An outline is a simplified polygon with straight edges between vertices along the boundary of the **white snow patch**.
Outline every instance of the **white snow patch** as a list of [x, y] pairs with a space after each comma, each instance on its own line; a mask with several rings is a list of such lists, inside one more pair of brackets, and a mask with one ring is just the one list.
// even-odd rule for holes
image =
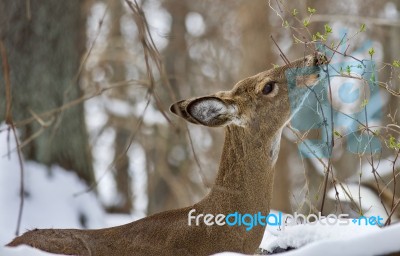
[[[388, 227], [382, 228], [370, 225], [362, 225], [354, 224], [350, 221], [349, 225], [327, 225], [323, 222], [314, 224], [302, 224], [294, 226], [288, 226], [284, 229], [274, 226], [267, 226], [260, 247], [266, 250], [272, 251], [275, 247], [286, 248], [291, 247], [298, 248], [284, 253], [284, 255], [292, 256], [317, 255], [331, 256], [342, 255], [361, 255], [365, 256], [374, 255], [383, 255], [388, 253], [400, 251], [400, 243], [396, 240], [400, 235], [400, 224], [395, 224]], [[216, 254], [218, 256], [230, 256], [245, 255], [243, 254], [225, 252]]]
[[365, 234], [379, 229], [377, 226], [367, 225], [360, 225], [352, 223], [350, 219], [348, 225], [340, 225], [339, 222], [334, 225], [328, 225], [326, 220], [322, 220], [318, 223], [310, 223], [291, 226], [286, 226], [284, 229], [271, 226], [268, 226], [265, 233], [262, 241], [260, 247], [266, 250], [271, 251], [278, 247], [283, 248], [293, 247], [294, 248], [298, 248], [310, 243], [327, 239], [334, 239], [338, 238], [345, 239], [349, 239], [361, 234]]
[[[23, 211], [20, 230], [20, 234], [28, 230], [36, 228], [84, 228], [81, 224], [80, 219], [84, 218], [86, 228], [99, 228], [105, 226], [105, 215], [94, 193], [90, 192], [78, 196], [74, 196], [75, 193], [87, 190], [87, 186], [72, 172], [67, 171], [57, 166], [49, 168], [43, 165], [33, 162], [25, 161], [24, 168], [25, 173], [24, 177], [26, 194]], [[8, 150], [7, 131], [0, 132], [0, 225], [1, 229], [0, 236], [0, 255], [24, 256], [29, 255], [37, 256], [46, 255], [52, 255], [30, 247], [24, 246], [16, 248], [7, 248], [3, 246], [11, 241], [15, 236], [20, 200], [19, 194], [20, 174], [20, 168], [17, 155], [15, 151], [11, 153], [9, 157], [7, 155]], [[15, 142], [10, 135], [9, 149], [15, 149]], [[5, 127], [0, 125], [1, 128]]]
[[[347, 255], [357, 256], [382, 255], [400, 251], [400, 243], [398, 243], [398, 238], [400, 234], [400, 224], [396, 224], [396, 225], [366, 233], [364, 231], [355, 233], [353, 237], [336, 237], [333, 239], [325, 239], [308, 245], [296, 250], [290, 251], [284, 254], [288, 256], [307, 255], [322, 255], [326, 256]], [[355, 230], [352, 232], [358, 232]]]

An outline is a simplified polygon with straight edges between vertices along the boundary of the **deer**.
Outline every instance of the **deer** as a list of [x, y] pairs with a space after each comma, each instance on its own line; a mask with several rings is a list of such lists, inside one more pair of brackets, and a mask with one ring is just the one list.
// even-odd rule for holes
[[[33, 229], [16, 238], [6, 246], [12, 247], [26, 245], [48, 252], [67, 255], [119, 255], [208, 255], [226, 251], [250, 254], [255, 253], [263, 237], [265, 226], [259, 225], [248, 231], [245, 226], [207, 225], [200, 221], [196, 225], [188, 223], [188, 216], [204, 214], [227, 214], [235, 212], [254, 214], [261, 212], [267, 215], [270, 211], [274, 174], [274, 168], [278, 155], [282, 130], [287, 125], [307, 95], [301, 90], [290, 97], [288, 71], [295, 75], [295, 86], [301, 88], [311, 87], [322, 80], [322, 67], [328, 62], [324, 54], [315, 51], [311, 54], [283, 66], [274, 68], [244, 79], [239, 82], [229, 91], [221, 91], [207, 96], [178, 101], [170, 107], [170, 111], [190, 123], [210, 127], [224, 127], [225, 139], [216, 179], [209, 193], [200, 201], [188, 207], [161, 212], [124, 225], [96, 230], [66, 229]], [[313, 70], [306, 74], [302, 71], [305, 66]]]

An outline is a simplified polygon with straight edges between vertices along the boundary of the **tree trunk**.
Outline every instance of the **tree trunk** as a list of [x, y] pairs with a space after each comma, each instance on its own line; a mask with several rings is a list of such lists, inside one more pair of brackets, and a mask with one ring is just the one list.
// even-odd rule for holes
[[[172, 129], [164, 129], [160, 127], [154, 127], [156, 141], [155, 142], [158, 146], [147, 153], [152, 155], [151, 159], [154, 165], [154, 172], [148, 174], [148, 191], [149, 197], [148, 214], [159, 212], [163, 210], [182, 207], [191, 203], [191, 201], [188, 189], [194, 186], [189, 178], [190, 174], [190, 168], [189, 147], [185, 138], [184, 132], [179, 135]], [[163, 5], [170, 14], [172, 19], [168, 47], [162, 52], [167, 74], [172, 89], [177, 99], [180, 99], [180, 91], [185, 86], [188, 81], [187, 73], [189, 69], [188, 53], [186, 39], [185, 18], [189, 10], [187, 1], [180, 1], [164, 0]], [[171, 164], [169, 160], [172, 151], [177, 148], [182, 149], [185, 156], [184, 160], [180, 161], [178, 166]], [[162, 97], [168, 97], [167, 91], [164, 95], [160, 93], [161, 101], [168, 102], [169, 98], [165, 99]], [[183, 127], [182, 131], [186, 131]]]
[[[130, 135], [133, 131], [134, 127], [127, 128], [127, 123], [132, 122], [133, 117], [120, 115], [116, 113], [108, 112], [109, 122], [116, 134], [114, 145], [114, 177], [119, 200], [112, 205], [107, 207], [107, 211], [119, 213], [130, 213], [133, 207], [132, 180], [130, 169], [129, 170], [130, 162], [127, 150], [127, 144], [129, 141]], [[108, 4], [110, 12], [110, 30], [107, 41], [108, 48], [104, 53], [104, 61], [111, 70], [111, 74], [108, 80], [109, 84], [124, 81], [126, 78], [125, 56], [126, 52], [123, 36], [121, 30], [121, 18], [124, 14], [123, 3], [119, 0], [109, 0]], [[109, 92], [110, 98], [129, 102], [128, 96], [127, 87], [118, 87]]]
[[[39, 114], [59, 107], [72, 100], [80, 98], [82, 94], [77, 76], [81, 58], [86, 43], [85, 34], [86, 24], [85, 1], [74, 0], [64, 1], [47, 1], [43, 2], [15, 0], [15, 1], [0, 1], [0, 38], [4, 42], [10, 66], [10, 73], [13, 108], [12, 112], [13, 118], [16, 122], [32, 117], [33, 113]], [[90, 183], [94, 181], [94, 176], [84, 117], [83, 105], [79, 104], [63, 111], [43, 118], [45, 122], [49, 122], [50, 126], [46, 128], [41, 126], [37, 121], [30, 122], [23, 126], [19, 126], [22, 141], [28, 139], [42, 128], [45, 128], [43, 132], [23, 148], [25, 158], [49, 165], [57, 164], [68, 170], [75, 171], [85, 182]], [[4, 120], [5, 108], [4, 83], [2, 71], [0, 71], [0, 120]]]

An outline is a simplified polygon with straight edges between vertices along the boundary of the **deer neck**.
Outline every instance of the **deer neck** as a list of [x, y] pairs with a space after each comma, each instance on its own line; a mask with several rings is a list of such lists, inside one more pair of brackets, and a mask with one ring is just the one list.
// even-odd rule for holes
[[222, 213], [232, 212], [251, 213], [258, 213], [256, 212], [268, 213], [272, 194], [274, 167], [278, 154], [282, 129], [275, 129], [261, 128], [257, 127], [256, 131], [232, 125], [225, 128], [225, 140], [220, 165], [215, 184], [212, 189], [209, 195], [205, 200], [210, 206], [210, 208], [217, 209]]

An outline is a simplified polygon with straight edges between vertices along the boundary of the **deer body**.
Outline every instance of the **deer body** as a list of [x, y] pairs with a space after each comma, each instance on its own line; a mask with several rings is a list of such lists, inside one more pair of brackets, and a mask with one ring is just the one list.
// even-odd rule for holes
[[[171, 111], [189, 122], [214, 127], [225, 126], [225, 140], [218, 173], [215, 184], [208, 195], [201, 201], [189, 207], [159, 213], [122, 226], [96, 230], [56, 229], [32, 230], [13, 240], [9, 246], [24, 244], [50, 252], [71, 255], [206, 255], [226, 251], [246, 253], [254, 253], [261, 241], [265, 227], [260, 225], [254, 227], [248, 232], [244, 226], [207, 226], [203, 223], [197, 226], [194, 221], [188, 225], [188, 212], [194, 209], [196, 214], [227, 214], [235, 212], [253, 214], [260, 212], [265, 216], [269, 213], [272, 194], [274, 167], [277, 158], [282, 130], [290, 119], [291, 114], [285, 70], [291, 68], [321, 65], [325, 59], [321, 54], [313, 54], [283, 67], [267, 71], [241, 81], [230, 91], [219, 92], [213, 95], [181, 101], [172, 105]], [[319, 68], [315, 73], [302, 80], [309, 85], [315, 84], [318, 79]]]

